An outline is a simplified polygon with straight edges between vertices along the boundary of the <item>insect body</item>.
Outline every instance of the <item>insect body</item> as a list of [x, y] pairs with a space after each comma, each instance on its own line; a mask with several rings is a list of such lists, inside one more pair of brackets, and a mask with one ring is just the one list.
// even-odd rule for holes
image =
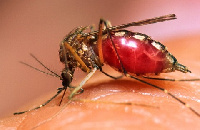
[[[120, 63], [121, 62], [128, 73], [140, 75], [143, 74], [152, 73], [156, 74], [161, 73], [172, 72], [176, 70], [186, 73], [186, 72], [190, 72], [186, 67], [178, 63], [176, 59], [172, 54], [167, 51], [165, 46], [158, 42], [153, 40], [148, 36], [144, 34], [131, 32], [126, 30], [119, 30], [111, 32], [112, 41], [110, 39], [106, 33], [102, 37], [102, 46], [103, 58], [104, 62], [114, 68], [120, 72], [123, 72], [123, 69]], [[83, 71], [88, 72], [95, 67], [101, 68], [102, 66], [101, 62], [98, 56], [97, 38], [98, 38], [97, 34], [95, 35], [91, 35], [87, 36], [88, 34], [82, 32], [82, 28], [77, 28], [74, 33], [68, 35], [60, 46], [60, 52], [59, 50], [60, 57], [60, 61], [64, 63], [66, 66], [63, 73], [69, 80], [68, 87], [72, 80], [74, 71], [76, 67], [80, 67]], [[117, 50], [115, 50], [112, 44], [112, 42], [114, 43]], [[115, 51], [118, 53], [120, 59], [119, 61]], [[74, 55], [78, 58], [77, 60]], [[65, 73], [67, 69], [67, 74]], [[67, 46], [67, 49], [64, 47]]]
[[[49, 71], [56, 76], [61, 78], [62, 82], [63, 88], [59, 88], [57, 94], [49, 100], [43, 104], [36, 108], [27, 111], [35, 110], [45, 105], [49, 102], [64, 90], [65, 90], [63, 95], [64, 97], [65, 92], [68, 87], [71, 87], [71, 83], [73, 79], [73, 75], [76, 68], [78, 67], [82, 69], [82, 71], [89, 73], [82, 82], [73, 90], [69, 96], [69, 99], [73, 99], [74, 95], [78, 93], [81, 90], [83, 90], [82, 87], [90, 78], [97, 70], [99, 70], [108, 76], [116, 79], [119, 77], [114, 77], [104, 72], [102, 67], [104, 63], [109, 65], [126, 76], [137, 80], [141, 82], [163, 91], [170, 96], [189, 108], [193, 112], [200, 117], [200, 114], [193, 109], [187, 104], [170, 93], [166, 90], [158, 86], [154, 85], [134, 76], [134, 74], [139, 75], [144, 75], [148, 73], [156, 74], [161, 73], [172, 72], [176, 70], [184, 73], [191, 72], [183, 65], [179, 64], [174, 56], [170, 53], [169, 53], [164, 45], [152, 39], [148, 36], [144, 34], [132, 32], [123, 29], [130, 26], [138, 26], [171, 20], [176, 18], [174, 14], [163, 16], [132, 23], [124, 24], [117, 26], [108, 26], [108, 22], [104, 20], [100, 19], [99, 29], [98, 31], [88, 32], [84, 31], [89, 27], [79, 27], [74, 30], [67, 35], [61, 43], [59, 52], [60, 60], [65, 66], [60, 77], [53, 72]], [[15, 113], [13, 114], [20, 114], [28, 111]], [[103, 25], [106, 25], [104, 30]], [[190, 79], [193, 80], [200, 80], [198, 79]]]

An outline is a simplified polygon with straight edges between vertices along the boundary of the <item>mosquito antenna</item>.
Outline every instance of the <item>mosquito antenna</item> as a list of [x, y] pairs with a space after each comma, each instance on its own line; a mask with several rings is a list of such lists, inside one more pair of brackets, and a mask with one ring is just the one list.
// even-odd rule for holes
[[39, 69], [28, 64], [24, 62], [20, 61], [20, 63], [25, 65], [33, 69], [35, 69], [35, 70], [43, 73], [54, 77], [61, 77], [56, 75], [55, 74], [49, 73], [48, 73]]
[[46, 69], [57, 77], [62, 77], [58, 75], [58, 74], [51, 70], [47, 67], [39, 60], [32, 54], [30, 53], [31, 58], [32, 57], [41, 65]]

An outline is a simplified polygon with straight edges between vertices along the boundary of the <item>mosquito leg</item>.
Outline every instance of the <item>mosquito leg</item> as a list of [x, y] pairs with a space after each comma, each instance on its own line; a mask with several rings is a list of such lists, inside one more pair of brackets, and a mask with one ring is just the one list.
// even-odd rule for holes
[[[64, 92], [60, 101], [59, 106], [61, 105], [63, 99], [67, 89], [67, 87], [63, 87], [65, 88], [60, 88], [58, 89], [63, 89], [64, 91]], [[79, 93], [78, 91], [76, 94], [80, 94], [84, 92], [84, 89], [81, 88]], [[77, 88], [75, 87], [69, 86], [71, 87], [68, 88]], [[71, 91], [71, 90], [70, 89], [70, 91]]]
[[123, 24], [118, 26], [114, 26], [111, 28], [109, 28], [110, 30], [115, 29], [119, 29], [126, 28], [132, 26], [141, 26], [149, 24], [157, 23], [158, 22], [162, 22], [170, 20], [172, 20], [176, 19], [176, 15], [174, 14], [168, 14], [170, 15], [166, 15], [162, 16], [149, 19], [143, 20], [136, 22], [132, 22], [127, 24]]
[[61, 89], [58, 89], [57, 93], [52, 97], [44, 103], [40, 105], [39, 106], [29, 110], [20, 112], [15, 112], [14, 115], [17, 115], [25, 113], [31, 111], [38, 109], [45, 106], [46, 105], [59, 95], [64, 89], [65, 88]]
[[67, 50], [69, 50], [76, 60], [78, 62], [81, 64], [82, 68], [84, 71], [89, 73], [90, 71], [90, 70], [83, 61], [78, 55], [72, 47], [65, 41], [64, 40], [63, 45]]
[[96, 67], [95, 67], [91, 70], [90, 74], [89, 72], [88, 74], [82, 81], [79, 85], [79, 86], [74, 89], [71, 93], [69, 97], [69, 99], [72, 99], [75, 94], [77, 94], [78, 91], [81, 90], [82, 86], [91, 78], [98, 68]]
[[155, 80], [159, 80], [172, 81], [200, 81], [200, 79], [196, 78], [198, 79], [175, 79], [171, 78], [173, 79], [167, 78], [156, 78], [152, 77], [142, 76], [143, 78]]
[[[80, 94], [84, 92], [84, 89], [82, 87], [79, 92], [75, 93], [78, 94]], [[74, 90], [71, 90], [76, 88], [77, 87], [69, 86], [71, 92]]]
[[107, 73], [102, 70], [100, 70], [102, 73], [109, 77], [113, 79], [120, 79], [125, 75], [118, 76], [116, 77], [111, 75]]
[[[99, 57], [100, 61], [100, 64], [103, 65], [104, 59], [103, 58], [102, 43], [102, 34], [103, 26], [103, 22], [107, 22], [105, 23], [110, 25], [108, 26], [111, 26], [110, 22], [106, 21], [102, 19], [100, 19], [99, 26], [99, 30], [97, 42], [98, 48]], [[119, 79], [123, 77], [123, 75], [121, 76], [117, 76], [119, 77], [112, 76], [102, 70], [102, 68], [100, 68], [100, 71], [107, 76], [114, 79]]]
[[103, 55], [102, 44], [102, 35], [103, 23], [102, 19], [100, 19], [99, 26], [99, 30], [97, 42], [98, 50], [98, 52], [100, 63], [102, 66], [104, 61]]
[[116, 52], [117, 59], [118, 59], [121, 66], [122, 70], [125, 75], [127, 74], [127, 71], [126, 71], [124, 66], [122, 62], [121, 63], [121, 59], [118, 52], [117, 53], [117, 49], [114, 42], [113, 43], [112, 37], [110, 31], [110, 30], [107, 25], [107, 22], [105, 20], [101, 19], [100, 22], [101, 20], [102, 24], [103, 22], [106, 28], [106, 30], [108, 34], [108, 36], [110, 39], [115, 52]]
[[150, 83], [140, 79], [134, 76], [132, 76], [128, 74], [126, 74], [126, 76], [137, 80], [143, 83], [158, 89], [162, 91], [173, 98], [174, 99], [176, 100], [188, 108], [195, 114], [199, 117], [200, 117], [200, 113], [199, 113], [192, 108], [186, 103], [177, 97], [173, 94], [169, 92], [167, 92], [169, 91], [165, 89]]
[[[159, 22], [163, 22], [165, 21], [172, 20], [176, 19], [176, 15], [174, 14], [168, 14], [170, 15], [166, 15], [158, 17], [153, 18], [140, 21], [136, 22], [133, 22], [129, 23], [116, 26], [109, 27], [108, 29], [111, 30], [121, 29], [133, 26], [142, 26], [144, 25], [151, 24]], [[98, 33], [98, 31], [94, 31], [94, 32], [89, 33], [89, 35], [92, 34]]]

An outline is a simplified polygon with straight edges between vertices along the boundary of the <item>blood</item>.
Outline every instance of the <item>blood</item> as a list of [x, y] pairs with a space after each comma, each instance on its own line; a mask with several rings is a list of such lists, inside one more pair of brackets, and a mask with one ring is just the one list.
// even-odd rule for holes
[[[156, 41], [154, 41], [150, 39], [137, 39], [136, 36], [140, 36], [140, 35], [130, 32], [120, 36], [112, 35], [112, 39], [115, 45], [121, 61], [125, 68], [127, 72], [137, 74], [156, 73], [160, 73], [165, 69], [168, 67], [167, 64], [167, 60], [166, 56], [168, 52], [161, 49], [158, 49], [153, 45], [151, 43]], [[117, 70], [121, 72], [122, 72], [122, 68], [118, 59], [110, 38], [105, 38], [102, 43], [103, 48], [103, 56], [105, 63], [106, 63]], [[142, 38], [145, 37], [141, 35]]]

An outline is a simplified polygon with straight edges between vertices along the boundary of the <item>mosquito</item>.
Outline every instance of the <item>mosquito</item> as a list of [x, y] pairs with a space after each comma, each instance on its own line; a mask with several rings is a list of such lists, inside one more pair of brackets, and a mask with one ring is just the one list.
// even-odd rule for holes
[[[148, 77], [144, 75], [149, 74], [154, 74], [167, 73], [177, 71], [184, 73], [191, 73], [191, 71], [185, 66], [179, 63], [175, 57], [170, 53], [164, 45], [159, 42], [152, 39], [145, 34], [129, 31], [124, 28], [135, 26], [139, 26], [161, 22], [176, 19], [176, 14], [171, 14], [162, 16], [131, 23], [123, 24], [116, 26], [111, 26], [110, 22], [100, 18], [99, 29], [96, 31], [92, 31], [88, 32], [87, 30], [93, 26], [78, 27], [71, 31], [62, 41], [60, 45], [59, 56], [61, 61], [65, 66], [61, 73], [61, 76], [52, 71], [48, 68], [32, 54], [30, 55], [51, 73], [47, 73], [47, 74], [58, 77], [62, 80], [62, 87], [58, 89], [56, 95], [55, 95], [43, 104], [35, 108], [26, 111], [13, 113], [16, 115], [20, 114], [41, 108], [47, 104], [63, 91], [64, 91], [60, 103], [60, 105], [67, 89], [68, 88], [73, 89], [68, 97], [71, 101], [75, 95], [83, 92], [83, 86], [95, 73], [98, 70], [111, 78], [116, 79], [122, 78], [124, 76], [134, 79], [162, 91], [173, 98], [183, 105], [184, 105], [195, 114], [200, 118], [200, 114], [196, 111], [186, 103], [171, 93], [167, 90], [161, 87], [148, 82], [142, 79], [143, 78], [158, 80], [176, 81], [176, 79], [154, 78]], [[78, 67], [88, 74], [77, 87], [72, 87], [71, 84], [75, 70]], [[116, 70], [122, 73], [122, 76], [117, 77], [109, 75], [108, 73], [104, 72], [102, 67], [105, 63], [110, 66]], [[200, 80], [200, 79], [181, 79], [177, 81], [198, 81]], [[46, 73], [28, 64], [21, 62], [22, 63], [41, 72]], [[139, 79], [138, 75], [143, 75]]]

